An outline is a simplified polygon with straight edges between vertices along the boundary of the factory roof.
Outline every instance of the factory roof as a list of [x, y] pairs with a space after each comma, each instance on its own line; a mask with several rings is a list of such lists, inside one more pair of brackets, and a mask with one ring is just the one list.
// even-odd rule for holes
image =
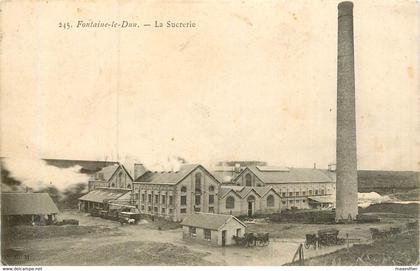
[[221, 186], [220, 193], [219, 193], [221, 198], [225, 197], [230, 191], [232, 191], [238, 196], [241, 198], [245, 198], [251, 191], [254, 191], [258, 196], [262, 197], [268, 192], [271, 190], [275, 193], [277, 193], [273, 188], [272, 186], [257, 187], [237, 186]]
[[335, 182], [335, 174], [327, 170], [310, 168], [297, 168], [275, 167], [249, 166], [244, 170], [235, 178], [234, 182], [241, 176], [250, 170], [258, 179], [267, 184], [305, 183], [322, 182]]
[[48, 214], [52, 214], [60, 212], [57, 207], [51, 198], [47, 193], [1, 193], [1, 211], [2, 215], [25, 215]]
[[114, 164], [116, 165], [111, 165], [103, 168], [97, 173], [99, 174], [103, 174], [103, 181], [107, 182], [108, 181], [109, 181], [119, 168], [126, 172], [126, 173], [132, 181], [132, 178], [128, 171], [126, 169], [122, 164]]
[[221, 228], [232, 219], [236, 221], [243, 226], [246, 227], [246, 225], [241, 221], [235, 217], [231, 215], [218, 214], [206, 213], [194, 213], [196, 214], [191, 214], [186, 216], [184, 220], [181, 223], [181, 225], [209, 229], [214, 230], [218, 230]]
[[168, 171], [156, 172], [148, 171], [136, 179], [135, 182], [141, 183], [160, 184], [165, 184], [174, 185], [180, 182], [184, 179], [193, 171], [198, 168], [200, 168], [206, 172], [218, 182], [220, 182], [220, 180], [216, 178], [202, 166], [198, 164], [186, 164], [182, 165], [178, 171]]

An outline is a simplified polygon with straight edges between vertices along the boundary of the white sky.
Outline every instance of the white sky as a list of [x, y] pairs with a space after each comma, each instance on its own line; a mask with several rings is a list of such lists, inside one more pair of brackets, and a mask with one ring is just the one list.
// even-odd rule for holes
[[[1, 155], [10, 157], [21, 156], [76, 159], [136, 159], [145, 163], [167, 163], [167, 156], [181, 156], [189, 161], [210, 165], [220, 160], [261, 160], [277, 165], [312, 167], [315, 161], [320, 168], [335, 160], [337, 1], [228, 1], [216, 3], [210, 0], [197, 2], [144, 1], [56, 2], [14, 1], [3, 3], [2, 18], [3, 33], [1, 67]], [[419, 149], [419, 9], [415, 1], [355, 1], [354, 11], [358, 149], [359, 169], [411, 170], [420, 168]], [[127, 20], [149, 23], [159, 20], [195, 21], [199, 27], [190, 29], [78, 29], [64, 30], [57, 27], [58, 22], [79, 20]]]

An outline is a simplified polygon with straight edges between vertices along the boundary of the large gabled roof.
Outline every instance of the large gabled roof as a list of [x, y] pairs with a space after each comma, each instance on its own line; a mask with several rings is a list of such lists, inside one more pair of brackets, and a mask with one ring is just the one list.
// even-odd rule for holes
[[24, 215], [47, 214], [52, 214], [60, 212], [57, 207], [54, 203], [50, 196], [46, 193], [1, 193], [1, 215]]
[[[335, 182], [335, 177], [333, 173], [326, 170], [309, 168], [280, 168], [268, 167], [252, 166], [248, 166], [247, 169], [249, 169], [258, 179], [267, 184], [276, 184], [299, 183], [329, 182]], [[235, 178], [234, 182], [235, 182], [248, 170], [245, 170]]]
[[241, 221], [235, 217], [231, 215], [220, 214], [204, 213], [194, 213], [196, 214], [191, 214], [186, 216], [184, 220], [181, 223], [181, 225], [190, 226], [194, 227], [214, 230], [218, 230], [219, 229], [229, 221], [232, 219], [236, 220], [237, 222], [245, 227], [247, 226]]
[[186, 164], [182, 165], [178, 171], [155, 172], [149, 171], [137, 178], [135, 182], [141, 183], [160, 184], [168, 184], [172, 185], [176, 184], [180, 182], [188, 176], [194, 170], [199, 167], [206, 172], [216, 181], [220, 183], [220, 181], [216, 178], [208, 171], [202, 166], [198, 164]]
[[219, 193], [221, 198], [224, 198], [231, 191], [232, 191], [238, 196], [241, 198], [245, 198], [252, 191], [254, 191], [258, 196], [263, 197], [271, 190], [278, 195], [277, 191], [271, 186], [256, 187], [238, 186], [221, 186], [220, 193]]
[[114, 165], [113, 165], [105, 167], [98, 172], [99, 174], [103, 174], [103, 178], [105, 182], [109, 181], [119, 168], [123, 168], [121, 169], [126, 172], [126, 173], [132, 181], [132, 178], [128, 171], [126, 169], [122, 164], [116, 164]]

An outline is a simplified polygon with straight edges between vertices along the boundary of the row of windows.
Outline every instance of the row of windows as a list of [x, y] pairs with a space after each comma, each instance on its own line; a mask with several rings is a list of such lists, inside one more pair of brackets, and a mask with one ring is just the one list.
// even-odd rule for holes
[[[195, 195], [195, 205], [201, 205], [201, 195]], [[185, 195], [180, 197], [181, 205], [187, 205], [187, 195], [186, 197]], [[210, 204], [214, 204], [214, 195], [208, 195], [208, 203]]]
[[[159, 212], [159, 208], [158, 207], [154, 207], [153, 210], [154, 213], [158, 213]], [[160, 211], [161, 209], [161, 214], [166, 214], [166, 208], [161, 208]], [[171, 208], [169, 209], [168, 210], [169, 214], [173, 214], [173, 209]], [[152, 212], [152, 206], [148, 206], [148, 212]], [[141, 205], [141, 210], [143, 211], [145, 210], [145, 206], [143, 205]]]
[[[301, 196], [306, 196], [306, 191], [302, 191], [302, 194], [299, 193], [301, 192], [290, 192], [287, 194], [286, 192], [282, 192], [282, 197], [286, 197], [288, 195], [290, 197], [294, 196], [298, 196], [303, 195]], [[319, 190], [315, 190], [314, 193], [314, 195], [323, 195], [325, 194], [325, 190], [321, 189], [319, 193]], [[308, 194], [309, 196], [313, 195], [313, 191], [312, 190], [308, 190]]]
[[[296, 204], [300, 203], [300, 200], [298, 199], [294, 200], [290, 200], [288, 201], [290, 205], [291, 204], [298, 203]], [[287, 204], [287, 201], [282, 201], [282, 204], [285, 205]], [[307, 201], [304, 199], [302, 199], [302, 203], [304, 203]]]
[[[208, 189], [209, 192], [213, 192], [215, 191], [215, 187], [212, 185], [210, 185]], [[195, 190], [197, 192], [201, 192], [201, 185], [199, 186], [198, 187], [196, 183]], [[181, 188], [181, 192], [185, 193], [186, 191], [187, 193], [187, 188], [186, 186], [182, 186]]]
[[[235, 198], [232, 196], [228, 196], [226, 200], [226, 209], [234, 209], [235, 207]], [[273, 195], [269, 195], [266, 200], [267, 207], [273, 207], [275, 206], [275, 202], [274, 197]], [[255, 201], [255, 197], [252, 195], [250, 196], [249, 196], [247, 200], [248, 202], [253, 201]]]
[[[159, 195], [154, 195], [154, 203], [157, 204], [166, 204], [166, 195], [160, 195], [160, 202], [159, 199]], [[168, 203], [169, 205], [173, 205], [173, 197], [174, 196], [170, 195], [168, 197]], [[150, 194], [148, 194], [147, 201], [150, 205], [152, 202], [152, 195]], [[144, 203], [146, 198], [146, 194], [141, 194], [141, 202], [143, 202]]]
[[[129, 184], [127, 184], [126, 188], [129, 189], [131, 189], [131, 185]], [[115, 187], [115, 183], [111, 183], [111, 187], [114, 188]], [[123, 188], [123, 183], [120, 183], [120, 188]]]

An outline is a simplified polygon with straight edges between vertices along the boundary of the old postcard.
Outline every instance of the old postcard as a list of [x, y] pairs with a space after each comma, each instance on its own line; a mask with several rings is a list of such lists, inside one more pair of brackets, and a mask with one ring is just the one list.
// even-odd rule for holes
[[0, 114], [1, 214], [1, 259], [4, 270], [46, 270], [52, 266], [201, 266], [273, 266], [314, 268], [318, 266], [379, 266], [393, 270], [417, 270], [419, 263], [420, 117], [419, 50], [420, 35], [419, 4], [410, 0], [345, 1], [321, 0], [221, 1], [47, 0], [14, 0], [1, 2]]

